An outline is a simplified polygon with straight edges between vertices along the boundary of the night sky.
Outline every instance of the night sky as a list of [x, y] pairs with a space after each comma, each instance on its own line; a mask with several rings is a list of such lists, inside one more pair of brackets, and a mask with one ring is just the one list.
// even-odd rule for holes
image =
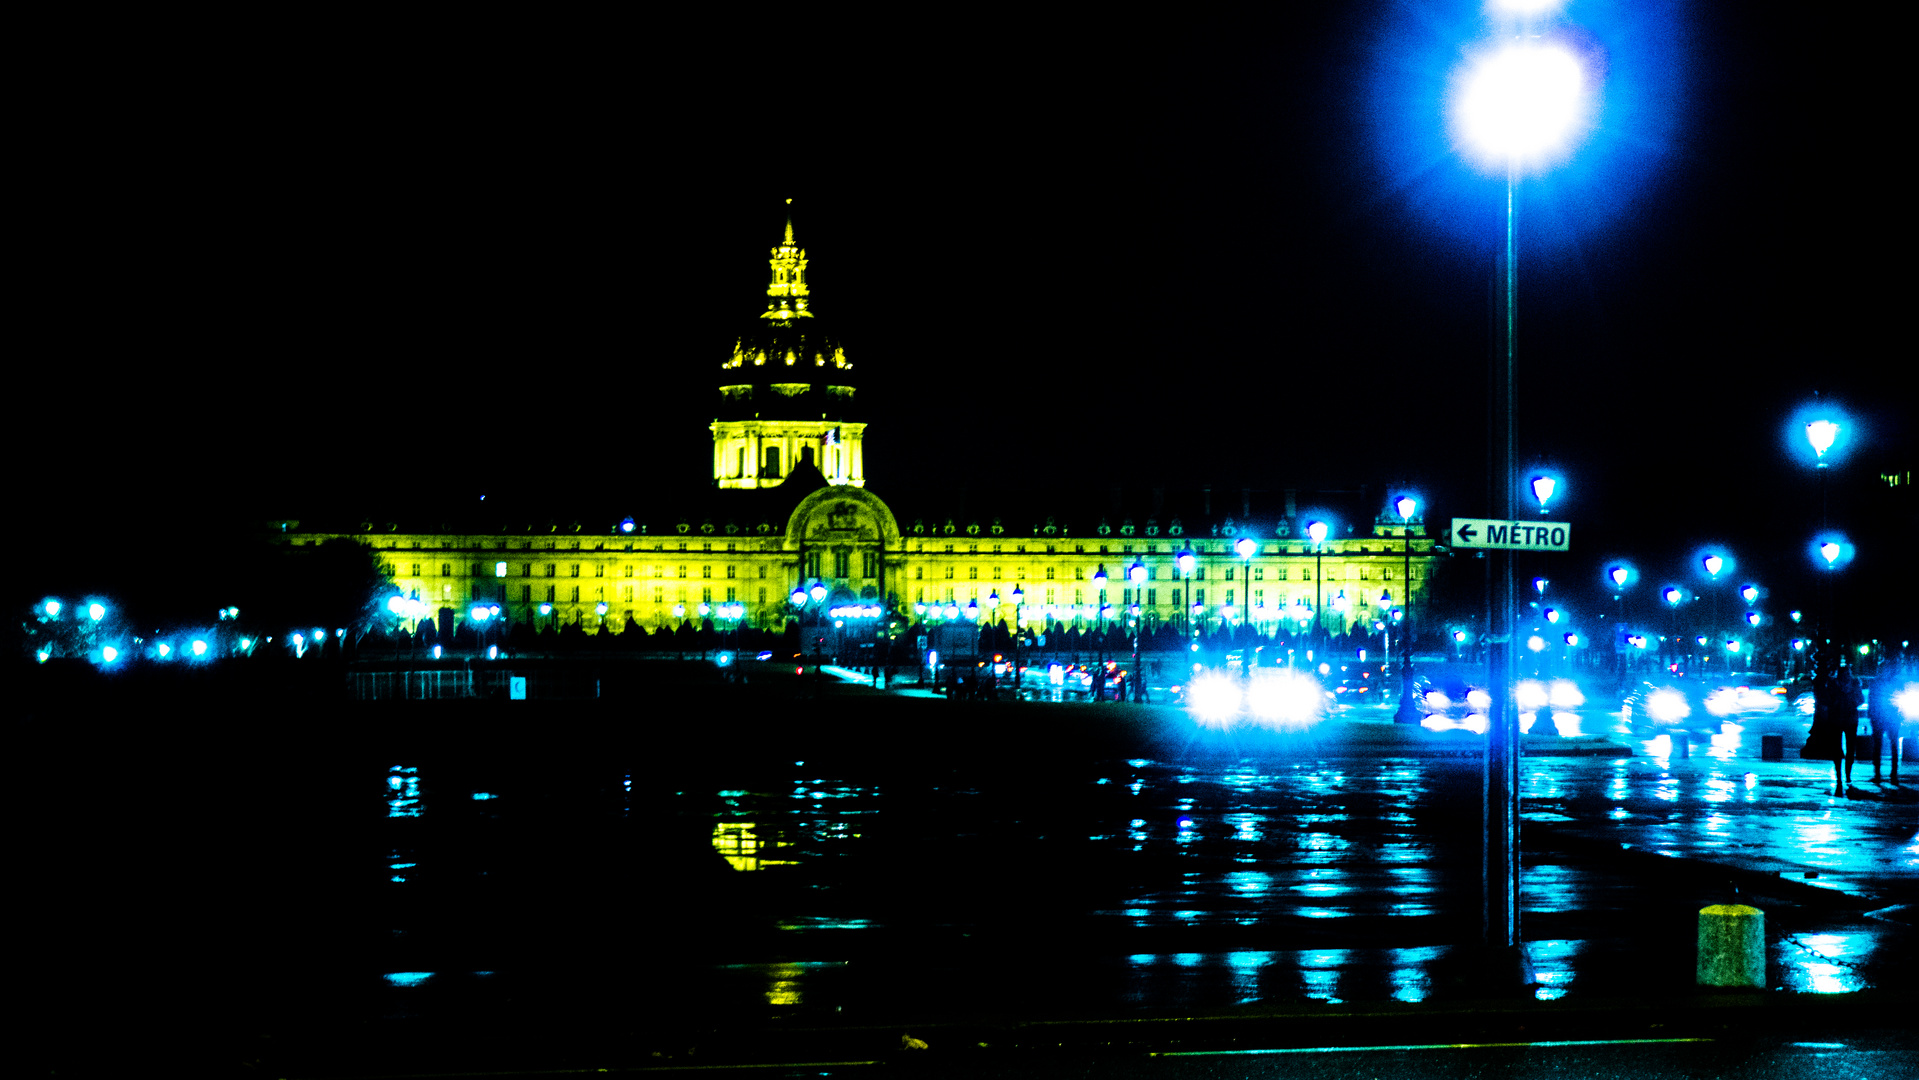
[[[791, 25], [617, 23], [175, 26], [60, 36], [20, 166], [31, 175], [17, 372], [16, 422], [39, 431], [17, 499], [63, 536], [49, 570], [97, 565], [130, 528], [199, 530], [270, 515], [418, 520], [494, 501], [587, 515], [705, 479], [717, 367], [757, 311], [789, 196], [820, 314], [833, 320], [858, 371], [872, 488], [1161, 482], [1313, 488], [1415, 486], [1440, 518], [1484, 514], [1488, 295], [1504, 182], [1476, 174], [1448, 144], [1440, 98], [1462, 51], [1487, 33], [1473, 4], [1287, 5], [1203, 18], [958, 20], [947, 9]], [[1864, 539], [1913, 529], [1911, 500], [1891, 501], [1872, 477], [1913, 465], [1910, 363], [1891, 151], [1876, 134], [1896, 97], [1857, 31], [1774, 21], [1756, 5], [1572, 4], [1562, 31], [1602, 73], [1596, 124], [1567, 162], [1523, 189], [1521, 306], [1521, 458], [1564, 470], [1562, 507], [1581, 557], [1634, 557], [1650, 579], [1676, 576], [1699, 543], [1721, 541], [1785, 589], [1816, 516], [1814, 484], [1781, 445], [1787, 417], [1818, 389], [1862, 421], [1829, 511], [1862, 542], [1855, 575], [1889, 567]]]

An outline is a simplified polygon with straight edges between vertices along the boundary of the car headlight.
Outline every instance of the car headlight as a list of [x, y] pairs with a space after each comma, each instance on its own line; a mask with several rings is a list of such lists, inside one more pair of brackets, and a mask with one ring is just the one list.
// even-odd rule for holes
[[1648, 714], [1656, 720], [1663, 722], [1674, 722], [1690, 715], [1691, 709], [1682, 693], [1669, 689], [1662, 689], [1654, 692], [1648, 696], [1646, 706]]

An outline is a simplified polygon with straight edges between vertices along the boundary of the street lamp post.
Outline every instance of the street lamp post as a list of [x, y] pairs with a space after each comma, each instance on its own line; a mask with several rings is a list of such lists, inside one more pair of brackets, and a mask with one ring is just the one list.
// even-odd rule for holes
[[1412, 652], [1413, 632], [1413, 593], [1410, 574], [1411, 536], [1410, 520], [1417, 507], [1417, 501], [1409, 496], [1403, 496], [1395, 502], [1395, 508], [1402, 518], [1402, 543], [1404, 558], [1402, 581], [1404, 629], [1400, 632], [1402, 654], [1400, 700], [1395, 713], [1396, 723], [1418, 723], [1421, 718], [1415, 701]]
[[[1191, 549], [1180, 551], [1176, 559], [1176, 583], [1182, 579], [1186, 582], [1186, 588], [1189, 593], [1196, 563], [1196, 559]], [[1192, 598], [1188, 597], [1182, 601], [1176, 586], [1175, 605], [1179, 613], [1181, 629], [1185, 638], [1194, 637], [1195, 630], [1187, 610]]]
[[[1702, 559], [1702, 565], [1707, 574], [1708, 586], [1711, 592], [1711, 611], [1708, 632], [1710, 636], [1716, 637], [1722, 630], [1718, 621], [1720, 617], [1718, 577], [1725, 564], [1724, 560], [1719, 554], [1709, 554]], [[1706, 665], [1702, 655], [1702, 675]]]
[[1094, 701], [1103, 703], [1106, 673], [1104, 655], [1105, 637], [1106, 597], [1105, 592], [1108, 580], [1104, 565], [1100, 564], [1093, 579], [1096, 590], [1097, 612], [1097, 659], [1094, 684]]
[[[1492, 367], [1492, 516], [1512, 520], [1517, 489], [1516, 398], [1517, 198], [1522, 165], [1566, 146], [1581, 114], [1584, 97], [1580, 64], [1565, 47], [1539, 40], [1532, 20], [1548, 16], [1545, 4], [1504, 10], [1500, 46], [1486, 55], [1465, 78], [1455, 102], [1459, 131], [1490, 166], [1503, 166], [1505, 177], [1505, 225], [1499, 271], [1498, 360]], [[1489, 624], [1491, 702], [1485, 770], [1483, 817], [1484, 832], [1483, 927], [1485, 944], [1518, 961], [1510, 974], [1525, 978], [1525, 963], [1519, 937], [1518, 726], [1514, 697], [1515, 604], [1512, 551], [1492, 553]]]
[[[1241, 606], [1242, 616], [1241, 625], [1249, 631], [1254, 631], [1251, 559], [1258, 549], [1258, 543], [1249, 538], [1242, 537], [1235, 542], [1234, 550], [1242, 559], [1242, 589]], [[1241, 635], [1246, 639], [1241, 643], [1242, 661], [1242, 672], [1245, 682], [1250, 686], [1250, 670], [1254, 655], [1252, 632]]]
[[1021, 664], [1023, 649], [1023, 638], [1022, 623], [1024, 596], [1023, 587], [1017, 584], [1011, 595], [1014, 607], [1014, 659], [1013, 672], [1015, 691], [1015, 700], [1019, 699], [1023, 685], [1023, 677]]
[[[1805, 436], [1815, 455], [1815, 469], [1819, 477], [1820, 529], [1823, 533], [1827, 527], [1827, 482], [1828, 462], [1826, 456], [1837, 441], [1842, 431], [1840, 424], [1829, 416], [1820, 416], [1805, 424]], [[1813, 661], [1816, 670], [1819, 666], [1821, 650], [1831, 635], [1832, 607], [1831, 575], [1825, 576], [1821, 608], [1814, 629], [1815, 644]], [[1826, 568], [1831, 569], [1837, 555], [1826, 556]]]
[[1325, 522], [1316, 520], [1308, 523], [1307, 532], [1314, 545], [1315, 557], [1314, 579], [1315, 583], [1314, 620], [1315, 632], [1313, 636], [1316, 646], [1324, 636], [1324, 622], [1322, 613], [1323, 599], [1322, 587], [1323, 577], [1323, 542], [1328, 532], [1328, 527]]
[[1137, 558], [1128, 569], [1128, 576], [1132, 584], [1133, 603], [1129, 606], [1133, 622], [1133, 677], [1132, 700], [1136, 703], [1142, 701], [1141, 636], [1143, 625], [1142, 605], [1143, 593], [1143, 584], [1147, 576], [1147, 569], [1143, 562]]
[[1615, 614], [1619, 629], [1613, 635], [1615, 643], [1615, 654], [1623, 659], [1629, 670], [1631, 665], [1631, 654], [1618, 649], [1617, 643], [1620, 639], [1620, 634], [1626, 633], [1626, 622], [1623, 617], [1623, 591], [1631, 573], [1625, 566], [1614, 566], [1607, 572], [1615, 588]]

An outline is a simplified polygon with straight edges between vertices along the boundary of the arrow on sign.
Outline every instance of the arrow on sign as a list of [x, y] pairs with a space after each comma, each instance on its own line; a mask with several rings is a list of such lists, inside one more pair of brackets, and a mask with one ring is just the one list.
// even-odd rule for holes
[[1477, 527], [1473, 525], [1469, 524], [1462, 526], [1456, 530], [1456, 534], [1459, 540], [1469, 544], [1475, 540], [1477, 533]]

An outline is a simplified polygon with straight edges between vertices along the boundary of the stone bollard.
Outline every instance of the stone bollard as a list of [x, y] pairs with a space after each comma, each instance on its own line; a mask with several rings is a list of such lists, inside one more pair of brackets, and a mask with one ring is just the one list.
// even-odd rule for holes
[[1699, 910], [1698, 928], [1696, 982], [1703, 986], [1765, 988], [1766, 952], [1763, 911], [1744, 905], [1712, 905]]
[[1784, 748], [1783, 735], [1762, 735], [1761, 740], [1761, 759], [1769, 761], [1784, 761]]

